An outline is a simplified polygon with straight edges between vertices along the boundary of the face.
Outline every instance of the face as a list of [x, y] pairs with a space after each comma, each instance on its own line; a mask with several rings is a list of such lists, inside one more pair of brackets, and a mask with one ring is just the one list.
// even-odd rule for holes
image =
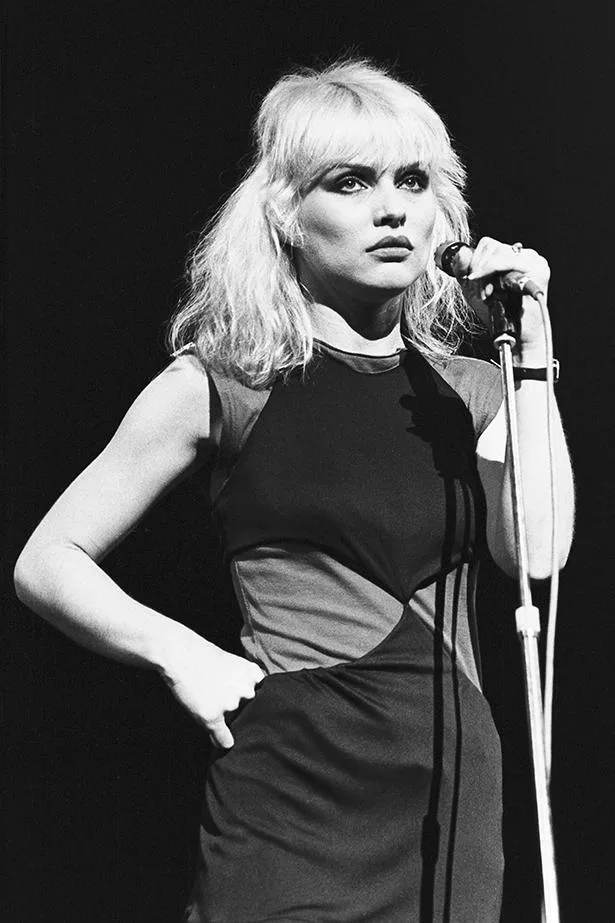
[[329, 306], [344, 314], [352, 310], [352, 304], [363, 307], [383, 305], [400, 294], [422, 274], [432, 256], [432, 238], [437, 211], [437, 204], [428, 173], [417, 164], [393, 163], [382, 169], [359, 162], [335, 167], [327, 172], [304, 196], [299, 215], [300, 225], [304, 233], [304, 241], [296, 251], [296, 264], [300, 281], [307, 287], [315, 301]]

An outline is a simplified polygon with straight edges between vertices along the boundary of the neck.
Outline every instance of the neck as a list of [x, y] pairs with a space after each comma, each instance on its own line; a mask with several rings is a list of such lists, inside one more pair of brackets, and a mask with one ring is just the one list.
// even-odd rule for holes
[[369, 355], [388, 355], [404, 347], [404, 343], [401, 334], [399, 318], [373, 317], [366, 323], [356, 323], [353, 318], [352, 324], [337, 311], [325, 305], [314, 303], [309, 306], [314, 336], [318, 339], [341, 350]]

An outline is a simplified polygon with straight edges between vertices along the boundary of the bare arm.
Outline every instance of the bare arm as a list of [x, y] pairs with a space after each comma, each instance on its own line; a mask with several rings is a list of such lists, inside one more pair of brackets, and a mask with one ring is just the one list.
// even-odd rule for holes
[[[551, 505], [546, 426], [546, 385], [542, 382], [525, 380], [515, 393], [517, 406], [521, 469], [527, 537], [530, 576], [535, 579], [543, 579], [549, 576], [551, 563]], [[510, 475], [510, 459], [506, 444], [506, 429], [505, 412], [503, 406], [478, 442], [478, 468], [487, 501], [487, 538], [490, 551], [497, 564], [509, 575], [515, 576], [517, 571]], [[558, 559], [560, 569], [565, 564], [572, 540], [574, 517], [574, 488], [568, 452], [559, 414], [554, 425], [555, 460], [559, 500], [557, 509], [559, 542]]]
[[194, 358], [180, 357], [138, 396], [106, 448], [68, 488], [43, 519], [22, 551], [15, 569], [16, 594], [29, 607], [80, 644], [113, 659], [157, 670], [186, 708], [203, 724], [221, 746], [232, 746], [232, 736], [224, 724], [223, 712], [236, 708], [241, 698], [254, 696], [254, 686], [264, 675], [256, 665], [223, 651], [183, 625], [129, 597], [97, 564], [133, 529], [149, 508], [171, 488], [206, 462], [212, 450], [208, 379]]
[[[546, 417], [547, 383], [525, 379], [515, 391], [519, 434], [521, 476], [524, 499], [530, 577], [543, 580], [550, 574], [552, 521]], [[514, 524], [511, 496], [510, 461], [506, 443], [505, 411], [503, 407], [479, 440], [477, 448], [477, 463], [487, 502], [487, 539], [493, 559], [504, 571], [514, 576], [517, 572]], [[478, 245], [472, 259], [470, 281], [463, 289], [467, 299], [484, 318], [486, 309], [478, 294], [490, 273], [518, 269], [529, 274], [546, 292], [549, 278], [547, 261], [533, 250], [512, 251], [512, 247], [484, 237]], [[574, 489], [570, 458], [558, 412], [554, 421], [554, 450], [558, 495], [557, 519], [559, 543], [557, 551], [560, 569], [565, 564], [572, 542], [574, 519]], [[519, 366], [542, 368], [547, 365], [539, 307], [533, 299], [526, 297], [523, 301], [520, 342], [514, 361]]]

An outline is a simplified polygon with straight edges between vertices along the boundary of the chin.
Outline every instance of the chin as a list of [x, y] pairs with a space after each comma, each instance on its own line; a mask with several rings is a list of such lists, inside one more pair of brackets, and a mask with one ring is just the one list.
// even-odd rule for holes
[[373, 274], [371, 280], [376, 287], [385, 290], [394, 290], [399, 294], [415, 282], [419, 275], [415, 272], [411, 272], [402, 264], [389, 263], [381, 265], [381, 270], [378, 274]]
[[392, 298], [399, 296], [411, 286], [416, 278], [400, 274], [395, 278], [391, 278], [380, 280], [372, 286], [374, 293], [381, 297]]

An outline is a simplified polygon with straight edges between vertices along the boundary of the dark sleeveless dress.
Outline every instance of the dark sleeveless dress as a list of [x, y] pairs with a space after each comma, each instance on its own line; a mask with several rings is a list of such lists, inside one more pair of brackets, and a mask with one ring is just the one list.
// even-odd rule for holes
[[476, 440], [501, 404], [498, 371], [487, 363], [459, 358], [433, 364], [411, 349], [392, 356], [368, 359], [321, 346], [306, 375], [276, 382], [270, 391], [256, 392], [212, 374], [224, 416], [220, 455], [213, 479], [213, 506], [246, 620], [244, 646], [268, 674], [255, 695], [231, 717], [235, 747], [213, 753], [204, 795], [199, 866], [185, 920], [189, 923], [444, 923], [498, 923], [502, 878], [500, 745], [488, 705], [481, 691], [473, 605], [477, 563], [484, 550], [484, 500], [475, 465]]

